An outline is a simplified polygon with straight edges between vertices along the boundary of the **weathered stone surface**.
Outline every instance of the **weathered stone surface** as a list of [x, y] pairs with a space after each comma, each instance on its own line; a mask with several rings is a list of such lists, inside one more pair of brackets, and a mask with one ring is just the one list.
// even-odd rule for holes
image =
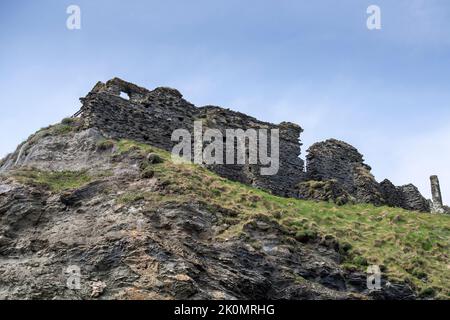
[[[370, 298], [371, 294], [366, 287], [366, 277], [364, 273], [343, 269], [340, 263], [343, 259], [340, 252], [332, 246], [313, 242], [306, 244], [292, 239], [290, 234], [281, 225], [265, 216], [256, 216], [244, 226], [245, 237], [233, 236], [224, 240], [222, 222], [233, 213], [219, 207], [214, 209], [202, 203], [168, 203], [150, 209], [144, 199], [133, 203], [118, 205], [116, 200], [124, 191], [133, 188], [148, 192], [164, 189], [164, 185], [155, 185], [152, 180], [124, 179], [120, 174], [106, 178], [107, 188], [95, 188], [91, 185], [74, 191], [65, 198], [66, 204], [61, 203], [60, 198], [41, 192], [34, 187], [13, 185], [1, 180], [2, 185], [9, 185], [8, 190], [0, 198], [0, 275], [0, 299], [293, 299], [351, 299]], [[79, 266], [82, 275], [80, 290], [71, 290], [66, 287], [68, 276], [64, 271], [72, 265]], [[405, 283], [398, 285], [400, 292], [382, 291], [379, 298], [411, 299], [416, 297], [411, 288]]]
[[333, 139], [331, 139], [313, 144], [307, 151], [306, 162], [307, 175], [309, 179], [318, 181], [334, 179], [339, 182], [346, 191], [353, 193], [355, 189], [353, 177], [354, 171], [354, 167], [363, 163], [362, 155], [353, 147], [345, 142]]
[[370, 171], [372, 169], [366, 165], [362, 165], [360, 166], [355, 166], [354, 179], [356, 190], [354, 196], [358, 202], [367, 203], [371, 203], [375, 205], [381, 205], [385, 204], [385, 203], [380, 191], [379, 185]]
[[428, 201], [421, 194], [417, 187], [412, 184], [409, 184], [399, 187], [399, 189], [402, 195], [402, 207], [408, 210], [412, 210], [424, 212], [430, 212], [430, 205]]
[[147, 161], [151, 164], [155, 164], [162, 163], [163, 161], [163, 159], [158, 155], [154, 153], [149, 153], [147, 156]]
[[[311, 158], [311, 174], [320, 181], [305, 182], [298, 138], [302, 128], [288, 123], [268, 124], [235, 112], [215, 107], [196, 108], [183, 100], [181, 94], [174, 89], [159, 88], [152, 91], [115, 79], [105, 84], [99, 83], [84, 100], [82, 119], [85, 130], [29, 139], [0, 164], [5, 171], [26, 166], [47, 170], [90, 170], [95, 173], [106, 169], [109, 173], [84, 186], [60, 193], [47, 191], [35, 185], [25, 186], [0, 176], [0, 299], [327, 299], [384, 298], [395, 299], [411, 299], [417, 296], [407, 283], [395, 283], [378, 293], [369, 292], [366, 285], [366, 274], [344, 268], [340, 265], [344, 258], [337, 241], [326, 237], [321, 241], [314, 236], [303, 237], [289, 231], [266, 216], [249, 216], [243, 228], [244, 233], [235, 235], [226, 232], [239, 212], [199, 202], [162, 202], [155, 206], [150, 195], [158, 191], [156, 199], [174, 191], [152, 174], [154, 159], [137, 148], [115, 153], [115, 146], [99, 151], [99, 142], [109, 138], [133, 139], [170, 150], [172, 143], [167, 133], [176, 126], [188, 128], [194, 119], [201, 118], [213, 128], [279, 128], [282, 136], [280, 153], [282, 160], [280, 173], [273, 177], [261, 177], [254, 170], [259, 166], [211, 167], [226, 177], [271, 190], [275, 193], [343, 203], [354, 200], [376, 203], [387, 201], [416, 210], [426, 207], [427, 203], [414, 186], [395, 187], [386, 182], [384, 188], [378, 185], [357, 150], [349, 145], [335, 140], [326, 142], [330, 149], [315, 145]], [[65, 285], [68, 276], [61, 271], [74, 264], [82, 267], [82, 286], [80, 291], [69, 290]], [[392, 200], [383, 200], [390, 190], [396, 190]], [[129, 99], [119, 98], [120, 91], [128, 93]]]
[[[123, 138], [135, 140], [153, 145], [170, 151], [177, 142], [171, 141], [172, 132], [177, 129], [186, 129], [193, 134], [194, 120], [202, 120], [204, 128], [219, 129], [223, 134], [226, 129], [280, 129], [280, 169], [276, 175], [268, 176], [262, 176], [259, 170], [262, 164], [254, 165], [209, 165], [210, 169], [227, 178], [269, 190], [279, 195], [292, 196], [295, 192], [295, 187], [303, 178], [303, 161], [299, 158], [300, 152], [299, 136], [302, 131], [300, 127], [294, 124], [285, 122], [278, 125], [263, 122], [238, 112], [213, 106], [198, 108], [185, 100], [177, 90], [168, 88], [160, 88], [150, 91], [119, 79], [115, 78], [104, 84], [99, 82], [86, 97], [81, 99], [82, 103], [81, 115], [86, 127], [97, 128], [105, 137], [117, 139]], [[120, 97], [121, 92], [126, 92], [131, 99], [127, 100]]]
[[431, 208], [431, 212], [434, 213], [438, 213], [440, 214], [445, 213], [445, 208], [444, 210], [443, 204], [439, 181], [438, 176], [434, 175], [433, 174], [430, 178], [431, 190], [432, 197]]
[[380, 189], [383, 199], [384, 197], [385, 202], [388, 206], [397, 207], [402, 207], [403, 205], [403, 196], [401, 190], [393, 184], [390, 180], [386, 179], [380, 183]]
[[97, 144], [104, 139], [98, 130], [89, 127], [89, 129], [77, 132], [72, 132], [62, 135], [52, 135], [39, 137], [39, 132], [26, 141], [25, 143], [18, 147], [16, 151], [5, 158], [4, 165], [0, 167], [0, 173], [12, 169], [16, 169], [22, 167], [33, 167], [44, 170], [60, 171], [67, 170], [84, 170], [109, 168], [108, 158], [104, 154], [97, 152], [92, 152], [97, 150]]
[[340, 185], [336, 180], [316, 181], [311, 180], [309, 181], [303, 182], [298, 185], [298, 198], [303, 199], [308, 199], [324, 201], [330, 201], [334, 202], [339, 205], [342, 205], [352, 201], [353, 197], [350, 196], [346, 191], [342, 189]]
[[[79, 113], [81, 126], [88, 130], [78, 130], [64, 135], [34, 136], [19, 146], [16, 151], [1, 161], [0, 172], [24, 166], [31, 166], [46, 170], [96, 170], [109, 167], [104, 154], [113, 152], [114, 147], [110, 139], [131, 139], [146, 143], [170, 151], [177, 142], [171, 141], [171, 135], [174, 129], [186, 129], [192, 133], [195, 120], [203, 120], [203, 130], [209, 128], [218, 130], [225, 136], [225, 129], [280, 129], [280, 164], [278, 174], [266, 176], [260, 174], [262, 163], [239, 165], [233, 164], [205, 166], [226, 178], [271, 191], [277, 195], [308, 198], [308, 194], [305, 188], [299, 195], [298, 184], [309, 180], [322, 181], [334, 180], [351, 198], [358, 202], [398, 206], [408, 209], [413, 208], [422, 210], [426, 207], [406, 188], [408, 194], [403, 196], [401, 188], [378, 184], [370, 172], [371, 168], [364, 163], [363, 157], [356, 148], [342, 141], [332, 139], [314, 144], [308, 151], [306, 172], [304, 172], [304, 162], [299, 158], [301, 144], [298, 139], [303, 129], [293, 123], [283, 122], [278, 125], [264, 122], [240, 113], [214, 106], [196, 107], [183, 99], [181, 93], [174, 89], [161, 87], [151, 91], [120, 79], [115, 78], [105, 83], [99, 82], [86, 97], [81, 99], [83, 105]], [[321, 198], [328, 199], [325, 195], [319, 197], [313, 194], [309, 194], [313, 199]], [[120, 93], [127, 93], [128, 99], [121, 98]], [[136, 154], [136, 160], [141, 160], [142, 155]], [[90, 152], [96, 150], [102, 152]]]
[[332, 179], [336, 180], [341, 187], [358, 202], [365, 203], [371, 203], [375, 205], [384, 205], [425, 212], [430, 212], [430, 207], [427, 200], [422, 196], [417, 188], [411, 184], [399, 187], [394, 186], [388, 179], [378, 183], [370, 172], [371, 167], [364, 163], [363, 157], [356, 148], [342, 141], [330, 139], [323, 142], [316, 143], [308, 149], [306, 168], [306, 174], [309, 179], [324, 181]]
[[389, 180], [386, 179], [380, 183], [380, 189], [386, 205], [394, 207], [400, 207], [405, 209], [410, 210], [425, 212], [430, 212], [430, 206], [428, 200], [423, 197], [418, 189], [414, 185], [410, 184], [398, 187], [394, 186]]
[[347, 193], [354, 197], [357, 202], [363, 202], [372, 203], [378, 205], [383, 203], [378, 184], [370, 172], [371, 168], [364, 163], [363, 157], [356, 148], [342, 141], [330, 139], [323, 142], [316, 143], [309, 148], [307, 158], [306, 167], [308, 179], [321, 181], [332, 180], [336, 180]]
[[68, 206], [74, 206], [81, 205], [82, 202], [87, 200], [92, 197], [96, 194], [101, 191], [105, 184], [101, 181], [96, 181], [91, 183], [90, 183], [83, 187], [79, 189], [63, 192], [60, 196], [60, 201], [64, 204]]

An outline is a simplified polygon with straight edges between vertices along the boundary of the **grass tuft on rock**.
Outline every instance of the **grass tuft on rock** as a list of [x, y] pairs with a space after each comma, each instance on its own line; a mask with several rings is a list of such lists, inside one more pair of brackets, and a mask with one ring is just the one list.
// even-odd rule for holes
[[12, 172], [12, 176], [20, 182], [25, 184], [41, 186], [55, 192], [78, 188], [92, 181], [93, 177], [85, 171], [45, 171], [32, 168], [24, 168]]
[[107, 151], [113, 149], [115, 144], [113, 140], [105, 139], [101, 139], [103, 140], [98, 141], [96, 145], [97, 149], [97, 150], [102, 151]]
[[38, 141], [43, 138], [50, 136], [66, 135], [67, 134], [78, 131], [82, 128], [82, 119], [78, 118], [65, 118], [60, 123], [42, 128], [38, 131], [29, 137], [27, 141], [32, 144]]

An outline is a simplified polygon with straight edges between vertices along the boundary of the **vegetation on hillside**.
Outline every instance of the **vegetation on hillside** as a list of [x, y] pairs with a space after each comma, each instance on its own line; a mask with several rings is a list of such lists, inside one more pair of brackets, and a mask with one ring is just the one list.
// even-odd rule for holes
[[233, 226], [222, 236], [230, 237], [244, 232], [242, 227], [256, 216], [264, 215], [286, 227], [300, 241], [311, 241], [322, 239], [335, 241], [340, 251], [346, 257], [342, 265], [346, 268], [365, 271], [368, 265], [378, 264], [382, 271], [392, 279], [406, 281], [414, 285], [423, 297], [431, 296], [450, 299], [450, 216], [413, 212], [398, 208], [384, 207], [377, 207], [367, 204], [337, 206], [330, 202], [318, 202], [279, 197], [264, 191], [222, 178], [200, 166], [189, 163], [175, 164], [171, 159], [170, 153], [142, 144], [126, 140], [117, 142], [119, 152], [125, 152], [133, 148], [139, 148], [143, 153], [156, 152], [164, 159], [164, 163], [153, 165], [154, 175], [166, 185], [166, 194], [157, 196], [153, 193], [145, 194], [138, 190], [133, 194], [128, 193], [121, 201], [133, 201], [137, 200], [190, 202], [194, 199], [205, 202], [212, 207], [222, 207], [238, 213], [231, 223]]
[[32, 135], [27, 140], [30, 145], [42, 138], [50, 136], [58, 136], [67, 134], [76, 131], [81, 130], [83, 123], [81, 118], [64, 118], [60, 123], [42, 128], [38, 131]]
[[[173, 202], [181, 203], [200, 202], [212, 208], [222, 208], [237, 213], [224, 222], [230, 226], [221, 236], [227, 238], [238, 236], [245, 236], [244, 225], [262, 216], [283, 226], [291, 237], [302, 242], [325, 240], [334, 244], [344, 257], [343, 267], [354, 270], [365, 271], [368, 265], [379, 265], [383, 273], [391, 279], [406, 281], [413, 285], [422, 297], [450, 299], [450, 216], [413, 212], [391, 207], [377, 207], [367, 204], [337, 206], [330, 202], [318, 202], [279, 197], [264, 191], [222, 178], [200, 166], [189, 163], [174, 163], [169, 153], [147, 145], [127, 140], [113, 141], [115, 153], [122, 154], [133, 151], [147, 155], [150, 151], [157, 154], [165, 161], [147, 166], [142, 170], [152, 171], [149, 176], [159, 180], [160, 184], [164, 185], [164, 190], [155, 192], [143, 191], [139, 189], [129, 189], [115, 201], [122, 204], [129, 204], [139, 201], [144, 201], [155, 208], [164, 203]], [[52, 190], [57, 192], [68, 188], [76, 188], [97, 178], [81, 172], [47, 172], [22, 170], [15, 173], [16, 177], [24, 183], [37, 183], [48, 186]], [[110, 149], [110, 140], [106, 146]]]
[[45, 171], [32, 168], [24, 168], [19, 170], [15, 170], [12, 174], [19, 182], [30, 185], [34, 185], [48, 189], [55, 192], [58, 192], [70, 189], [75, 189], [92, 181], [94, 178], [85, 171]]

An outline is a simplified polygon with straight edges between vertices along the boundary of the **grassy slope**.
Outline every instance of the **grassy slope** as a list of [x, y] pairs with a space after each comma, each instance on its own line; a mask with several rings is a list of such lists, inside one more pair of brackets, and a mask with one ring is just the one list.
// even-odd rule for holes
[[[366, 271], [367, 265], [376, 264], [391, 278], [408, 281], [425, 297], [429, 296], [450, 299], [450, 263], [449, 259], [450, 237], [450, 216], [419, 213], [396, 208], [367, 205], [352, 205], [338, 206], [332, 203], [308, 201], [278, 197], [254, 188], [222, 178], [203, 168], [189, 163], [175, 164], [171, 159], [169, 153], [149, 146], [126, 140], [115, 142], [118, 153], [126, 152], [133, 148], [145, 153], [155, 152], [167, 161], [150, 166], [157, 178], [166, 185], [164, 193], [144, 193], [139, 190], [129, 190], [116, 201], [128, 203], [144, 199], [155, 207], [164, 202], [181, 202], [202, 201], [213, 208], [218, 206], [239, 213], [236, 217], [228, 218], [230, 227], [222, 236], [226, 238], [242, 233], [242, 227], [257, 216], [264, 215], [286, 227], [294, 237], [302, 241], [318, 239], [333, 239], [339, 243], [339, 250], [345, 255], [344, 268]], [[37, 182], [48, 185], [51, 190], [58, 191], [79, 186], [95, 178], [68, 172], [58, 174], [41, 172], [35, 174], [17, 175], [24, 182]]]
[[[240, 213], [233, 227], [228, 232], [230, 236], [242, 231], [242, 226], [257, 215], [266, 215], [270, 218], [276, 220], [294, 233], [301, 239], [306, 237], [333, 238], [339, 242], [341, 251], [346, 252], [344, 267], [366, 271], [367, 265], [378, 264], [390, 278], [408, 281], [417, 287], [423, 296], [432, 295], [441, 298], [450, 298], [450, 261], [449, 257], [450, 239], [450, 216], [428, 214], [387, 207], [377, 207], [367, 204], [338, 206], [332, 203], [308, 201], [278, 197], [254, 188], [222, 178], [203, 168], [192, 164], [174, 164], [170, 158], [170, 154], [145, 145], [127, 141], [119, 141], [118, 146], [120, 151], [125, 151], [133, 146], [138, 146], [145, 152], [153, 151], [158, 153], [168, 161], [153, 167], [156, 177], [167, 182], [167, 188], [172, 194], [165, 194], [162, 201], [184, 201], [188, 202], [192, 199], [203, 201], [213, 206], [221, 206]], [[134, 194], [138, 198], [152, 198], [151, 194]]]

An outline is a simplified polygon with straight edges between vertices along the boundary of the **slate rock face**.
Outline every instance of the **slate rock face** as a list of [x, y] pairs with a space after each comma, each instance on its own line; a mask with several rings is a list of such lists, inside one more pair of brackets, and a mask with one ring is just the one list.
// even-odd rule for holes
[[111, 150], [105, 153], [101, 152], [97, 152], [97, 144], [104, 139], [98, 129], [89, 128], [89, 129], [62, 135], [52, 135], [39, 137], [41, 133], [37, 133], [17, 148], [15, 152], [7, 156], [0, 167], [0, 173], [11, 169], [15, 169], [23, 167], [32, 167], [43, 170], [57, 171], [70, 170], [88, 170], [92, 169], [101, 170], [109, 167], [108, 158], [104, 156], [111, 152]]
[[[0, 177], [0, 286], [0, 299], [236, 299], [371, 299], [371, 293], [366, 287], [366, 273], [348, 270], [339, 265], [344, 258], [337, 249], [319, 242], [303, 243], [295, 240], [283, 226], [264, 215], [257, 215], [244, 225], [245, 237], [237, 235], [224, 238], [225, 222], [237, 214], [219, 206], [214, 208], [194, 199], [189, 203], [166, 203], [154, 207], [150, 199], [143, 199], [130, 203], [118, 203], [117, 199], [127, 190], [164, 193], [167, 186], [161, 184], [155, 179], [140, 179], [138, 172], [126, 178], [117, 171], [113, 176], [105, 177], [100, 184], [90, 184], [59, 197], [49, 192], [41, 192], [38, 187], [17, 185]], [[383, 290], [378, 298], [415, 299], [415, 292], [405, 283], [399, 283], [402, 292], [390, 293], [389, 289]], [[67, 268], [74, 265], [81, 268], [80, 290], [69, 289], [66, 285], [68, 277]], [[124, 161], [134, 162], [130, 153]]]

